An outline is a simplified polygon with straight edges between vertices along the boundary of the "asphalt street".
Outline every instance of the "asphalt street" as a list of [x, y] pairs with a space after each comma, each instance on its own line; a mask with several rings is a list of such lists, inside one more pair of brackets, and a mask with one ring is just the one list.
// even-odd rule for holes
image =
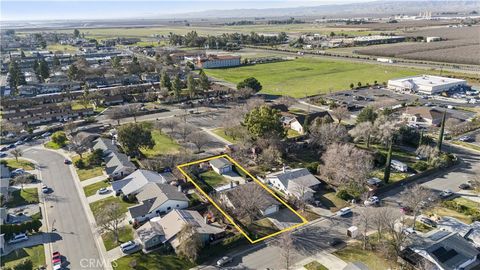
[[[64, 257], [65, 265], [65, 269], [103, 269], [102, 263], [84, 210], [75, 185], [74, 179], [68, 166], [63, 163], [64, 157], [57, 153], [51, 151], [34, 148], [29, 148], [24, 150], [23, 157], [37, 161], [42, 181], [53, 190], [51, 193], [45, 195], [45, 205], [48, 222], [48, 229], [61, 238], [52, 242], [52, 251], [59, 251]], [[47, 263], [50, 263], [51, 258], [47, 258]]]

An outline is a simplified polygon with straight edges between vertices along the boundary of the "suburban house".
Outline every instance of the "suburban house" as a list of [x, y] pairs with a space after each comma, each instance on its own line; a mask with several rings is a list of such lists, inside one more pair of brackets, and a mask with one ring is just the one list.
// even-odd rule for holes
[[231, 162], [225, 158], [221, 157], [221, 158], [214, 159], [209, 161], [209, 163], [212, 168], [216, 173], [220, 174], [224, 174], [229, 172], [232, 171], [232, 166], [233, 166]]
[[166, 184], [162, 184], [150, 182], [146, 184], [136, 196], [136, 197], [140, 204], [127, 208], [134, 222], [141, 222], [166, 213], [174, 209], [184, 209], [188, 207], [189, 203], [188, 199], [181, 191], [179, 186], [178, 188], [174, 186]]
[[135, 171], [136, 169], [135, 165], [131, 162], [128, 156], [120, 152], [114, 140], [106, 138], [99, 138], [94, 141], [93, 150], [102, 149], [104, 156], [104, 160], [106, 164], [105, 170], [108, 176], [113, 179], [117, 179], [122, 178], [127, 175]]
[[219, 238], [223, 237], [224, 229], [219, 226], [207, 223], [207, 219], [203, 217], [199, 212], [190, 210], [179, 210], [175, 209], [162, 217], [157, 217], [153, 218], [148, 222], [143, 225], [135, 231], [139, 241], [146, 250], [150, 250], [164, 243], [170, 243], [173, 248], [176, 249], [180, 243], [177, 237], [178, 234], [184, 226], [188, 224], [192, 225], [195, 230], [199, 235], [201, 240], [204, 245]]
[[169, 184], [177, 179], [175, 177], [172, 173], [158, 173], [153, 171], [142, 169], [138, 169], [133, 172], [122, 179], [112, 182], [112, 188], [116, 195], [121, 195], [128, 196], [132, 194], [134, 195], [140, 192], [148, 183]]
[[0, 193], [2, 197], [2, 200], [7, 201], [8, 201], [9, 197], [9, 192], [11, 175], [9, 170], [8, 167], [3, 164], [0, 164]]
[[284, 111], [284, 108], [281, 106], [274, 106], [279, 108], [281, 111], [281, 115], [280, 120], [284, 128], [291, 129], [301, 134], [305, 134], [306, 131], [304, 129], [305, 122], [310, 123], [318, 117], [322, 118], [324, 117], [328, 118], [332, 121], [334, 120], [327, 111], [322, 111], [309, 113], [305, 112], [306, 113], [296, 112]]
[[[419, 107], [406, 107], [405, 111], [402, 114], [402, 118], [410, 124], [418, 125], [423, 126], [439, 126], [441, 122], [443, 116], [443, 112], [436, 109], [426, 107], [422, 107], [418, 106]], [[450, 116], [447, 112], [447, 118]]]
[[444, 231], [453, 232], [457, 233], [468, 241], [470, 241], [475, 247], [480, 248], [480, 222], [476, 221], [470, 224], [467, 224], [455, 218], [446, 216], [441, 218], [441, 220], [437, 221], [437, 228]]
[[[234, 208], [241, 207], [242, 203], [239, 198], [236, 193], [250, 194], [255, 187], [254, 186], [259, 184], [252, 182], [248, 182], [250, 183], [243, 184], [224, 191], [220, 193], [220, 199], [229, 207]], [[279, 206], [280, 208], [281, 203], [272, 196], [265, 191], [262, 195], [263, 196], [262, 200], [259, 200], [257, 204], [257, 208], [261, 215], [265, 216], [273, 214], [279, 211]]]
[[320, 181], [314, 176], [305, 168], [288, 169], [284, 168], [282, 171], [271, 173], [266, 176], [266, 181], [281, 191], [290, 196], [294, 196], [306, 200], [310, 200], [315, 192], [315, 188], [320, 184]]
[[447, 231], [435, 230], [422, 235], [424, 236], [417, 235], [412, 239], [413, 243], [403, 249], [401, 256], [402, 259], [415, 266], [428, 265], [431, 269], [450, 270], [477, 269], [480, 265], [479, 256], [480, 252], [468, 241], [455, 232], [452, 233]]

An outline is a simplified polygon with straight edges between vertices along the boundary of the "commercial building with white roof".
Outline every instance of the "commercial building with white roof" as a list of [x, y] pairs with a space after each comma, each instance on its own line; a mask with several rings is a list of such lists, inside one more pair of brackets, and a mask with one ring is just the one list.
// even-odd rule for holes
[[437, 76], [427, 75], [422, 75], [390, 80], [388, 82], [388, 88], [393, 90], [397, 90], [417, 92], [425, 94], [436, 94], [451, 90], [456, 87], [463, 86], [467, 86], [467, 82], [464, 80]]

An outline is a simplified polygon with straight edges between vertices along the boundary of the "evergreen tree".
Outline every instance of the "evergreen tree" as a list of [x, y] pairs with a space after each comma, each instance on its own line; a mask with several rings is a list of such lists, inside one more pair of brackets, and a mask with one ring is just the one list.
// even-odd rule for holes
[[438, 140], [437, 144], [437, 148], [439, 152], [442, 152], [442, 148], [444, 132], [446, 116], [446, 111], [444, 111], [442, 118], [442, 120], [440, 128]]
[[27, 57], [26, 56], [23, 50], [21, 50], [21, 57], [23, 58]]
[[200, 87], [200, 89], [205, 90], [203, 91], [208, 91], [210, 87], [210, 83], [208, 77], [203, 70], [202, 68], [199, 73], [200, 79], [199, 83]]
[[174, 93], [175, 97], [178, 99], [180, 96], [182, 87], [182, 83], [180, 79], [179, 75], [176, 75], [174, 80], [172, 86]]
[[196, 83], [194, 78], [192, 74], [189, 74], [187, 78], [187, 90], [189, 94], [190, 98], [194, 98], [196, 93]]
[[59, 67], [61, 64], [59, 58], [55, 55], [53, 58], [52, 63], [54, 67]]
[[391, 167], [392, 149], [393, 147], [393, 137], [389, 142], [389, 147], [387, 155], [387, 158], [384, 171], [384, 181], [386, 185], [389, 182]]
[[78, 74], [78, 67], [77, 69], [76, 65], [72, 64], [73, 65], [70, 65], [67, 71], [67, 75], [70, 81], [71, 80], [75, 80], [77, 78]]
[[40, 77], [42, 81], [45, 81], [45, 79], [49, 78], [50, 74], [50, 69], [49, 71], [48, 63], [43, 59], [39, 62], [38, 69], [37, 73], [39, 77]]
[[8, 71], [10, 75], [9, 79], [9, 83], [10, 87], [15, 91], [13, 92], [17, 94], [18, 86], [27, 84], [26, 83], [25, 76], [20, 67], [19, 66], [17, 61], [13, 60], [10, 64], [9, 66], [9, 70]]
[[80, 36], [80, 31], [78, 29], [74, 29], [74, 32], [73, 33], [75, 38], [79, 38]]
[[161, 75], [160, 82], [161, 87], [168, 89], [168, 91], [171, 91], [172, 89], [172, 82], [171, 84], [170, 78], [166, 72], [167, 71], [162, 71]]

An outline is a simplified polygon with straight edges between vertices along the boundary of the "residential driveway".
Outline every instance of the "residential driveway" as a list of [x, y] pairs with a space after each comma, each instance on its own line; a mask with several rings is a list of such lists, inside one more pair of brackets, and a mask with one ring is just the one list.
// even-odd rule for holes
[[35, 246], [37, 245], [53, 243], [62, 240], [62, 238], [60, 234], [53, 232], [49, 232], [51, 233], [41, 233], [31, 236], [28, 237], [30, 238], [26, 241], [21, 242], [11, 245], [7, 243], [5, 246], [4, 253], [5, 255], [17, 249], [18, 249]]
[[231, 180], [232, 181], [238, 181], [240, 185], [241, 185], [245, 184], [246, 180], [242, 177], [237, 174], [236, 172], [230, 171], [221, 175]]
[[281, 209], [277, 212], [268, 216], [268, 219], [280, 230], [291, 227], [297, 224], [302, 222], [302, 220], [294, 213], [290, 210], [286, 208], [282, 208], [284, 209]]
[[104, 174], [104, 175], [99, 176], [95, 177], [82, 181], [81, 182], [82, 187], [84, 187], [104, 180], [108, 178], [108, 176]]
[[117, 247], [111, 250], [107, 251], [107, 255], [111, 261], [113, 261], [118, 259], [126, 255], [121, 251], [120, 247]]
[[325, 251], [321, 251], [314, 255], [297, 263], [293, 268], [296, 269], [305, 269], [303, 266], [313, 261], [317, 261], [329, 269], [334, 270], [339, 269], [343, 269], [348, 263], [330, 253]]
[[89, 204], [96, 201], [107, 198], [113, 196], [115, 194], [111, 188], [112, 187], [108, 187], [109, 192], [105, 194], [98, 194], [98, 192], [91, 196], [87, 197], [87, 200]]

